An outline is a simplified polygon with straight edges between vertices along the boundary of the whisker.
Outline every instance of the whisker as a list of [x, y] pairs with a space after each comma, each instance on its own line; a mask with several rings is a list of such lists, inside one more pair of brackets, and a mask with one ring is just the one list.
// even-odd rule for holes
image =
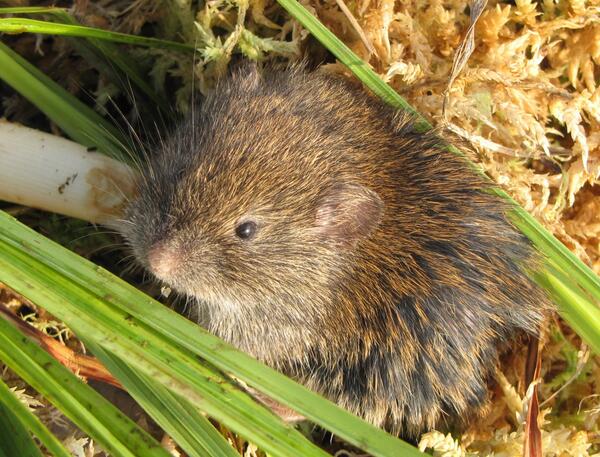
[[[122, 274], [125, 275], [131, 275], [136, 273], [142, 269], [140, 265], [135, 262], [130, 261], [128, 265], [127, 265], [122, 268]], [[129, 262], [129, 259], [135, 256], [129, 256], [126, 258]], [[118, 264], [121, 263], [120, 261]]]

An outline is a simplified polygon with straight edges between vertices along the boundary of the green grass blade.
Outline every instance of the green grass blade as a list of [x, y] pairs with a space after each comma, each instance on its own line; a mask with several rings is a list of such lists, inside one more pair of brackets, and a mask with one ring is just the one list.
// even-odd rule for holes
[[64, 24], [25, 18], [0, 18], [0, 31], [11, 34], [30, 33], [46, 34], [67, 36], [99, 39], [119, 43], [169, 49], [178, 51], [193, 52], [194, 46], [183, 43], [147, 37], [143, 37], [78, 25]]
[[103, 446], [111, 455], [133, 457], [169, 457], [169, 453], [164, 450], [157, 441], [150, 436], [90, 387], [85, 384], [43, 350], [22, 334], [3, 318], [0, 318], [0, 360], [58, 408], [78, 426]]
[[562, 316], [577, 333], [582, 338], [587, 342], [596, 354], [600, 354], [600, 338], [598, 334], [598, 327], [600, 323], [600, 308], [594, 305], [589, 296], [577, 286], [574, 287], [570, 284], [568, 276], [563, 273], [563, 271], [550, 262], [545, 272], [539, 273], [539, 280], [550, 293], [560, 307]]
[[167, 389], [150, 378], [133, 370], [122, 361], [96, 345], [84, 342], [117, 379], [121, 382], [128, 392], [157, 423], [167, 433], [175, 440], [190, 457], [214, 456], [233, 457], [240, 456], [215, 428], [206, 417], [201, 414], [186, 400], [173, 394]]
[[[165, 98], [156, 92], [148, 83], [137, 63], [124, 51], [120, 49], [112, 43], [102, 40], [89, 38], [85, 41], [75, 40], [75, 46], [80, 54], [91, 64], [96, 66], [103, 74], [111, 76], [112, 81], [119, 86], [126, 94], [128, 90], [122, 75], [115, 71], [115, 67], [121, 71], [137, 87], [151, 100], [165, 112], [170, 109]], [[45, 14], [65, 24], [80, 26], [74, 17], [68, 13], [66, 9], [51, 7], [11, 7], [7, 8], [0, 8], [0, 14]]]
[[68, 9], [56, 7], [0, 7], [0, 14], [35, 14], [42, 13], [49, 14], [62, 13], [66, 13]]
[[[75, 40], [75, 46], [80, 54], [91, 64], [97, 66], [104, 74], [113, 75], [112, 80], [114, 83], [121, 87], [124, 93], [128, 93], [130, 89], [126, 83], [130, 80], [135, 87], [139, 88], [145, 96], [166, 113], [170, 110], [169, 105], [164, 97], [151, 87], [147, 81], [148, 77], [144, 75], [136, 60], [114, 44], [106, 41], [92, 38], [89, 38], [85, 41]], [[66, 24], [79, 25], [73, 17], [61, 11], [54, 14], [57, 19]], [[120, 70], [120, 73], [115, 70]]]
[[113, 74], [112, 81], [127, 95], [132, 89], [128, 86], [129, 80], [136, 87], [153, 103], [165, 113], [171, 112], [169, 104], [164, 96], [153, 89], [147, 81], [148, 77], [144, 75], [142, 71], [133, 58], [113, 44], [109, 42], [104, 42], [101, 40], [89, 38], [87, 44], [82, 42], [75, 45], [79, 53], [89, 62], [97, 67], [104, 74], [108, 75]]
[[[71, 455], [58, 439], [45, 427], [35, 414], [31, 411], [20, 401], [4, 382], [0, 378], [0, 448], [6, 448], [10, 451], [5, 453], [10, 456], [43, 456], [31, 438], [28, 431], [37, 437], [50, 453], [56, 457], [71, 457]], [[10, 450], [14, 446], [20, 447], [19, 448]]]
[[125, 161], [127, 157], [125, 150], [128, 140], [116, 129], [89, 107], [81, 102], [5, 45], [0, 42], [0, 78], [34, 104], [63, 130], [70, 137], [81, 144], [90, 147], [96, 147], [107, 154]]
[[[355, 417], [275, 371], [261, 364], [210, 334], [99, 267], [46, 239], [4, 214], [0, 213], [0, 280], [4, 282], [43, 306], [78, 332], [90, 339], [98, 330], [105, 311], [101, 313], [94, 297], [101, 297], [115, 307], [112, 313], [120, 312], [129, 327], [138, 321], [148, 327], [148, 332], [123, 351], [116, 342], [117, 338], [127, 333], [127, 328], [117, 318], [101, 324], [108, 328], [115, 328], [116, 333], [110, 341], [102, 341], [102, 346], [133, 366], [148, 373], [141, 360], [147, 357], [139, 346], [144, 345], [147, 352], [160, 343], [165, 351], [169, 340], [184, 348], [183, 354], [199, 355], [225, 371], [231, 373], [250, 385], [297, 410], [353, 444], [376, 456], [421, 455], [416, 449]], [[252, 418], [246, 417], [250, 404], [240, 409], [228, 403], [222, 403], [220, 409], [206, 398], [202, 408], [218, 420], [268, 451], [267, 445], [274, 445], [263, 435], [262, 427], [271, 423], [252, 411]], [[173, 374], [204, 392], [215, 392], [212, 386], [204, 386], [199, 382], [210, 376], [191, 360], [185, 362], [182, 369], [176, 373], [176, 365], [170, 365]], [[56, 298], [57, 293], [66, 293], [77, 298], [74, 304]], [[68, 279], [79, 288], [88, 289], [94, 296], [85, 295], [64, 282]], [[84, 329], [79, 327], [86, 314], [94, 317]], [[228, 384], [221, 384], [214, 395], [220, 396]], [[264, 423], [253, 428], [249, 425], [260, 418]], [[41, 281], [34, 276], [41, 276], [42, 268], [46, 277]], [[284, 429], [282, 438], [288, 438], [289, 430]], [[135, 335], [141, 335], [143, 329], [135, 328]], [[52, 275], [48, 267], [61, 273]], [[152, 342], [161, 334], [162, 341]], [[174, 353], [168, 360], [175, 361]], [[268, 436], [278, 436], [269, 431]], [[240, 428], [247, 424], [250, 428]]]
[[[28, 432], [17, 416], [16, 412], [11, 410], [6, 404], [2, 403], [2, 398], [0, 398], [0, 457], [11, 457], [15, 456], [32, 457], [43, 457], [41, 452], [36, 445], [33, 439]], [[0, 392], [1, 396], [5, 392]], [[10, 390], [7, 394], [11, 395]]]
[[[514, 204], [513, 212], [511, 220], [538, 248], [542, 252], [569, 278], [574, 281], [588, 293], [592, 296], [596, 303], [600, 303], [600, 278], [573, 253], [550, 233], [534, 218], [515, 202], [506, 192], [501, 189], [493, 189], [496, 194], [508, 200]], [[600, 333], [600, 321], [598, 321], [598, 329], [596, 333]], [[564, 312], [568, 312], [568, 305], [565, 306]]]

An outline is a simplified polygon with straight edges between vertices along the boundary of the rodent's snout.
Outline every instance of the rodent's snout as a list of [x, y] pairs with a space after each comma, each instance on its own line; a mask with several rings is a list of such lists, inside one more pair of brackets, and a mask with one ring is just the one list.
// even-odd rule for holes
[[161, 279], [167, 279], [177, 268], [180, 263], [180, 256], [176, 251], [176, 250], [169, 246], [164, 242], [161, 241], [156, 243], [148, 249], [146, 257], [148, 267], [154, 275]]

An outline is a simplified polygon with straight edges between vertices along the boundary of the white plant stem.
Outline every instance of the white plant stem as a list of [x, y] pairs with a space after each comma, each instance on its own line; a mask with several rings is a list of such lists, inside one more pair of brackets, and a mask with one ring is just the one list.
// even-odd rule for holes
[[83, 146], [63, 138], [2, 120], [0, 120], [0, 200], [11, 202], [73, 217], [96, 223], [106, 223], [121, 216], [124, 206], [133, 193], [136, 172], [127, 165], [96, 152], [90, 152]]

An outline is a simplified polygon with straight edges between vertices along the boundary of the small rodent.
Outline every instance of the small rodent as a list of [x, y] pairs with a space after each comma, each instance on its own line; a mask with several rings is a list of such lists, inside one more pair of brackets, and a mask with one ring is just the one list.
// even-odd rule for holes
[[210, 331], [378, 426], [409, 437], [448, 421], [464, 420], [486, 400], [488, 376], [504, 343], [520, 333], [535, 332], [550, 304], [545, 294], [526, 273], [537, 266], [538, 258], [529, 241], [506, 220], [507, 204], [487, 191], [489, 184], [459, 157], [445, 150], [445, 141], [436, 133], [417, 133], [410, 115], [395, 110], [342, 77], [294, 68], [262, 74], [246, 65], [221, 82], [155, 152], [147, 166], [120, 229], [137, 257], [157, 278], [198, 301], [204, 314], [201, 324]]

